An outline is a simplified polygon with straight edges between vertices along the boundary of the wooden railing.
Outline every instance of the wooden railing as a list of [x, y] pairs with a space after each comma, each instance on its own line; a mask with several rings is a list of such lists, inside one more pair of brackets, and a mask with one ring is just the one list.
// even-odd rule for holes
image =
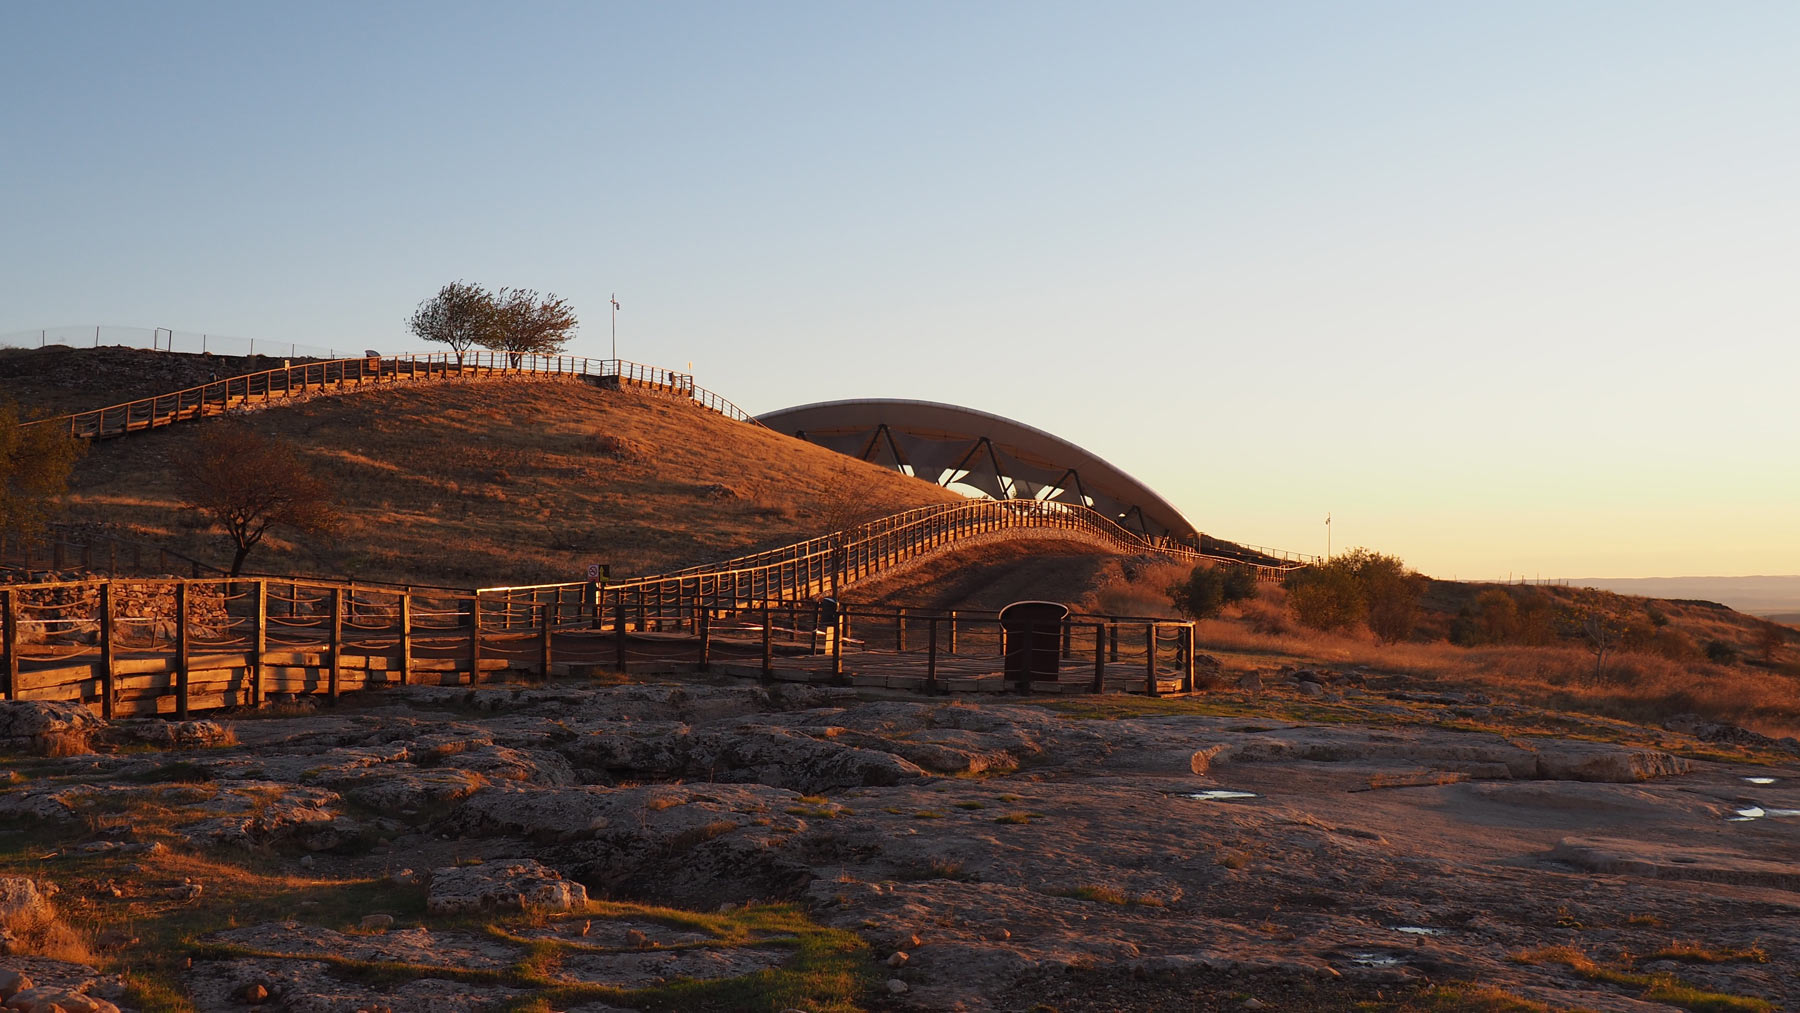
[[[986, 671], [981, 692], [1001, 689], [995, 678], [1020, 648], [994, 611], [929, 609], [796, 601], [723, 601], [708, 597], [639, 597], [628, 607], [607, 608], [601, 599], [529, 602], [486, 594], [260, 577], [81, 581], [0, 586], [0, 699], [81, 701], [106, 717], [158, 714], [184, 720], [195, 711], [310, 694], [334, 700], [345, 691], [412, 683], [472, 686], [505, 670], [542, 676], [583, 667], [628, 670], [640, 664], [698, 666], [736, 659], [740, 673], [776, 679], [776, 656], [811, 655], [825, 662], [785, 676], [845, 682], [845, 654], [881, 655], [886, 667], [912, 656], [908, 685], [928, 693], [977, 688], [940, 674], [945, 666]], [[1033, 672], [1003, 686], [1013, 690], [1168, 692], [1195, 689], [1193, 624], [1155, 618], [1073, 615], [1049, 628], [1048, 654], [1074, 677], [1047, 686], [1037, 681], [1047, 633], [1041, 627], [1027, 634]]]
[[917, 508], [787, 546], [662, 574], [605, 583], [572, 582], [478, 589], [484, 598], [528, 611], [548, 605], [565, 608], [581, 602], [617, 623], [622, 615], [641, 623], [682, 619], [696, 607], [721, 608], [753, 607], [762, 602], [787, 603], [840, 595], [845, 588], [921, 556], [975, 540], [1049, 533], [1082, 539], [1121, 551], [1158, 553], [1186, 561], [1245, 566], [1264, 578], [1274, 579], [1303, 564], [1277, 561], [1252, 562], [1237, 558], [1210, 555], [1180, 543], [1138, 536], [1091, 508], [1038, 500], [985, 500]]
[[232, 409], [316, 392], [349, 389], [372, 384], [515, 375], [522, 373], [591, 377], [605, 383], [624, 383], [669, 391], [734, 420], [759, 425], [755, 418], [725, 398], [695, 385], [691, 375], [625, 360], [565, 356], [515, 355], [477, 350], [459, 357], [452, 353], [428, 353], [315, 361], [222, 379], [186, 389], [111, 406], [25, 423], [66, 427], [72, 437], [90, 439], [108, 438], [226, 412]]
[[[924, 626], [925, 690], [936, 691], [938, 653], [993, 656], [1003, 642], [997, 613], [826, 602], [858, 581], [938, 550], [983, 539], [1050, 533], [1133, 551], [1152, 549], [1189, 559], [1208, 558], [1186, 547], [1153, 545], [1090, 509], [1051, 502], [979, 501], [919, 508], [788, 546], [706, 566], [614, 583], [570, 583], [460, 590], [260, 576], [74, 581], [0, 586], [0, 642], [4, 698], [80, 700], [113, 714], [188, 714], [192, 709], [259, 704], [271, 694], [324, 694], [412, 681], [471, 684], [504, 667], [550, 673], [559, 650], [588, 665], [623, 668], [646, 659], [690, 655], [703, 667], [711, 661], [714, 636], [754, 630], [761, 640], [761, 674], [769, 676], [779, 628], [787, 631], [786, 651], [828, 652], [839, 677], [855, 623], [893, 632], [896, 652], [907, 652], [908, 632]], [[1127, 684], [1155, 694], [1168, 680], [1193, 688], [1192, 624], [1146, 617], [1072, 616], [1061, 624], [1063, 656], [1079, 641], [1095, 666], [1093, 688], [1108, 688], [1107, 664], [1120, 661], [1120, 641], [1141, 642], [1142, 678]], [[680, 633], [688, 647], [672, 647], [667, 633]]]

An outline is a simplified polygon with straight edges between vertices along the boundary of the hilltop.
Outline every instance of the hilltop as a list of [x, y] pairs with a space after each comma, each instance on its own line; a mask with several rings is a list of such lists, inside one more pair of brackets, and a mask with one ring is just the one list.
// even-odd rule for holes
[[[615, 575], [659, 571], [801, 540], [845, 522], [847, 510], [871, 516], [962, 498], [942, 488], [706, 411], [687, 399], [637, 389], [605, 390], [577, 378], [523, 377], [380, 388], [242, 412], [246, 424], [293, 443], [311, 466], [332, 478], [348, 523], [330, 540], [267, 542], [250, 557], [251, 570], [460, 586], [578, 580], [589, 563], [608, 563]], [[225, 561], [225, 542], [181, 503], [169, 461], [210, 423], [198, 422], [95, 444], [76, 468], [63, 516], [75, 529], [156, 543], [202, 559]]]
[[84, 348], [55, 345], [32, 349], [0, 348], [0, 392], [37, 417], [85, 411], [191, 388], [214, 380], [278, 368], [291, 361], [295, 364], [313, 360], [247, 356], [174, 353], [122, 346]]

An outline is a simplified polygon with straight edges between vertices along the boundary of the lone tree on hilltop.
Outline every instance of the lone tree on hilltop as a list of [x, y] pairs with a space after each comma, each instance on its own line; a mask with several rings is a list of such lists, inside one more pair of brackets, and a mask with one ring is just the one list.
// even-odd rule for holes
[[10, 401], [0, 400], [0, 529], [7, 537], [30, 543], [41, 537], [53, 500], [65, 491], [71, 468], [83, 449], [63, 428], [53, 424], [21, 426], [17, 408]]
[[491, 326], [480, 342], [487, 348], [509, 354], [512, 366], [517, 368], [524, 354], [558, 354], [577, 328], [578, 320], [573, 310], [566, 301], [552, 293], [540, 297], [534, 289], [503, 288], [493, 300]]
[[176, 456], [175, 467], [183, 486], [182, 499], [226, 531], [235, 548], [229, 576], [237, 577], [248, 554], [272, 528], [323, 535], [336, 529], [340, 521], [328, 482], [315, 475], [289, 444], [263, 436], [242, 423], [221, 422], [208, 425], [193, 448]]
[[487, 344], [494, 325], [496, 305], [492, 296], [480, 286], [458, 280], [446, 285], [433, 297], [422, 302], [407, 322], [410, 331], [423, 340], [447, 344], [454, 350], [459, 368], [468, 349], [477, 344]]

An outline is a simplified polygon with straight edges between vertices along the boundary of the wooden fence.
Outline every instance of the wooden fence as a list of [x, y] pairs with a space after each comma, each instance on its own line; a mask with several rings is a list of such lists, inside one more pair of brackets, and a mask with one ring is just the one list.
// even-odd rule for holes
[[[923, 624], [929, 688], [935, 688], [940, 632], [946, 655], [996, 649], [1002, 643], [996, 614], [820, 604], [859, 580], [960, 542], [1049, 531], [1129, 549], [1146, 549], [1145, 541], [1090, 509], [1037, 501], [975, 501], [912, 510], [827, 536], [717, 564], [616, 583], [575, 583], [467, 590], [359, 584], [264, 576], [53, 582], [0, 587], [6, 698], [87, 700], [105, 715], [152, 713], [185, 717], [192, 709], [258, 704], [273, 693], [325, 694], [415, 680], [468, 685], [501, 668], [548, 672], [580, 665], [628, 668], [635, 662], [688, 655], [710, 664], [714, 632], [759, 630], [763, 673], [768, 675], [779, 629], [787, 630], [781, 653], [833, 653], [832, 676], [843, 676], [841, 658], [858, 618], [895, 631], [899, 653], [905, 653], [909, 630]], [[1150, 618], [1074, 617], [1065, 623], [1065, 646], [1094, 623], [1094, 656], [1104, 637], [1116, 662], [1121, 627], [1143, 632], [1148, 691], [1157, 691], [1159, 640], [1174, 636], [1176, 668], [1185, 655], [1191, 676], [1191, 625]]]
[[[156, 714], [184, 720], [197, 710], [258, 705], [276, 695], [337, 697], [347, 691], [412, 683], [471, 686], [506, 670], [538, 675], [680, 664], [706, 669], [731, 661], [740, 675], [909, 687], [927, 692], [1016, 690], [1170, 692], [1194, 689], [1193, 625], [1148, 617], [1070, 616], [1050, 631], [1049, 656], [1066, 661], [1074, 679], [1037, 672], [1006, 682], [1007, 654], [1044, 649], [1003, 634], [998, 613], [780, 600], [723, 601], [700, 594], [606, 607], [602, 594], [564, 605], [432, 589], [391, 589], [274, 578], [84, 581], [0, 587], [0, 696], [7, 700], [59, 700], [86, 703], [106, 718]], [[820, 658], [820, 662], [778, 668], [778, 658]]]
[[1120, 551], [1156, 553], [1187, 561], [1243, 566], [1270, 580], [1302, 565], [1264, 557], [1262, 562], [1209, 554], [1177, 541], [1140, 536], [1091, 508], [1040, 500], [973, 500], [917, 508], [802, 542], [733, 559], [605, 585], [566, 583], [480, 589], [483, 594], [534, 605], [547, 601], [566, 602], [594, 592], [604, 608], [654, 613], [663, 602], [704, 600], [719, 603], [802, 600], [834, 595], [845, 587], [923, 555], [972, 540], [1047, 531], [1065, 534]]
[[529, 374], [590, 377], [604, 385], [627, 384], [664, 390], [694, 400], [696, 404], [735, 420], [760, 425], [755, 418], [725, 398], [695, 385], [692, 375], [625, 360], [564, 356], [514, 355], [473, 350], [459, 357], [452, 353], [404, 354], [315, 361], [217, 380], [191, 388], [102, 408], [25, 423], [66, 427], [72, 437], [90, 439], [109, 438], [227, 412], [233, 408], [314, 393], [382, 384]]

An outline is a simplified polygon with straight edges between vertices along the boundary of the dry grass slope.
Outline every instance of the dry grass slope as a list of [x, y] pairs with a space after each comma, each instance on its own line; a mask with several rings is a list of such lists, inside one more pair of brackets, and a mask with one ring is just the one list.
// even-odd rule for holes
[[[244, 416], [257, 429], [289, 441], [338, 488], [349, 524], [339, 536], [315, 544], [270, 541], [250, 556], [250, 570], [463, 586], [577, 580], [589, 562], [609, 562], [615, 576], [664, 570], [811, 537], [824, 530], [831, 504], [848, 486], [879, 515], [961, 497], [941, 488], [708, 412], [687, 400], [638, 390], [606, 391], [580, 380], [523, 378], [378, 389], [275, 407]], [[224, 540], [183, 507], [168, 461], [206, 422], [96, 444], [77, 468], [63, 520], [224, 562]]]

